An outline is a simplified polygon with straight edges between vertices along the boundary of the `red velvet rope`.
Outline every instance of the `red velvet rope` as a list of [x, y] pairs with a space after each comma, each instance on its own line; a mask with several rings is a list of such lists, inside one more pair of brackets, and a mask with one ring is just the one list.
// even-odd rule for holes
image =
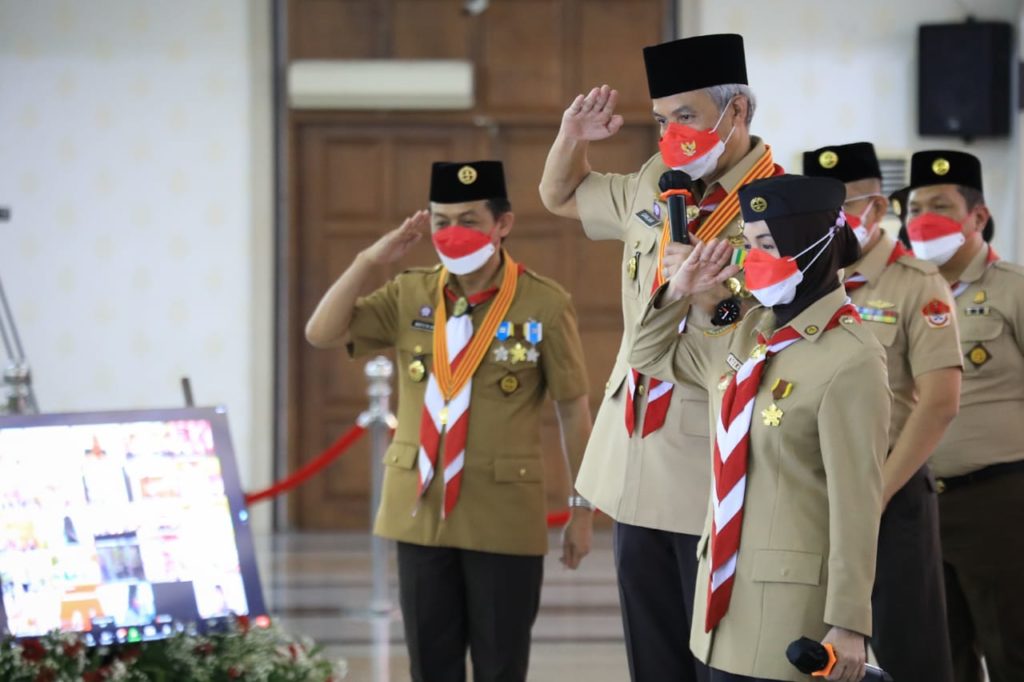
[[357, 425], [348, 430], [318, 456], [290, 475], [263, 490], [246, 495], [246, 501], [248, 505], [277, 496], [300, 485], [341, 455], [365, 433], [366, 429]]
[[[319, 455], [292, 474], [277, 482], [265, 489], [252, 493], [248, 493], [245, 498], [248, 505], [278, 496], [302, 484], [347, 451], [367, 430], [363, 427], [356, 425], [343, 434]], [[546, 520], [548, 527], [561, 527], [567, 524], [571, 515], [567, 508], [548, 513]]]

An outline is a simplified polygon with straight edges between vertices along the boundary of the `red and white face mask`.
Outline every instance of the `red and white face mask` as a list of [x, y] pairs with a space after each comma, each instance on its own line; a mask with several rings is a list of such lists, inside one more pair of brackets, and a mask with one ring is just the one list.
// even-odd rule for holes
[[[878, 223], [871, 224], [869, 225], [865, 223], [866, 217], [873, 207], [873, 203], [869, 203], [859, 216], [846, 214], [846, 222], [853, 231], [861, 247], [866, 246], [874, 232], [878, 227]], [[874, 197], [882, 197], [882, 195], [873, 193], [853, 197], [846, 199], [846, 204], [863, 199]]]
[[912, 218], [907, 225], [907, 232], [915, 256], [940, 266], [948, 262], [961, 246], [965, 243], [966, 239], [962, 231], [962, 224], [953, 219], [943, 215], [929, 212]]
[[484, 266], [497, 249], [490, 235], [461, 225], [451, 225], [438, 230], [432, 236], [433, 243], [442, 263], [449, 272], [458, 276], [472, 273]]
[[[799, 253], [790, 257], [780, 257], [774, 256], [761, 249], [751, 249], [744, 262], [745, 283], [748, 290], [762, 305], [769, 307], [788, 304], [794, 300], [798, 286], [803, 280], [803, 274], [821, 255], [830, 245], [838, 228], [833, 227], [828, 233]], [[796, 260], [823, 242], [825, 242], [804, 269], [800, 271]]]
[[663, 161], [667, 167], [686, 172], [692, 179], [699, 180], [714, 170], [725, 149], [725, 145], [733, 134], [735, 126], [724, 141], [716, 131], [731, 104], [730, 100], [713, 127], [707, 130], [697, 130], [689, 126], [673, 122], [668, 124], [665, 133], [659, 141], [659, 147]]

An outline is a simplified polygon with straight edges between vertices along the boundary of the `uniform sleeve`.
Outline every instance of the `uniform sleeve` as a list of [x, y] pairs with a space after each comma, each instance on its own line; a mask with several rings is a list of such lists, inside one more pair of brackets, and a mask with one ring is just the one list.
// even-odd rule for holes
[[394, 346], [398, 329], [398, 315], [399, 283], [397, 279], [393, 279], [369, 295], [357, 299], [349, 329], [349, 341], [346, 347], [351, 358], [358, 358], [379, 350]]
[[589, 390], [582, 343], [579, 336], [576, 313], [570, 300], [565, 299], [564, 304], [543, 331], [542, 350], [540, 361], [548, 392], [552, 400], [563, 401], [574, 399], [587, 394]]
[[679, 333], [679, 326], [690, 310], [689, 298], [685, 298], [660, 307], [655, 306], [667, 285], [663, 285], [652, 296], [636, 327], [632, 346], [629, 357], [629, 364], [640, 372], [661, 380], [694, 385], [702, 389], [706, 389], [706, 372], [710, 364], [710, 357], [716, 346], [726, 347], [731, 334], [715, 337], [709, 337], [695, 329]]
[[596, 240], [623, 240], [638, 187], [640, 172], [627, 175], [591, 172], [583, 181], [577, 189], [575, 195], [578, 210], [584, 231], [589, 239]]
[[[948, 286], [940, 274], [931, 274], [922, 278], [913, 301], [913, 309], [904, 313], [910, 316], [907, 322], [908, 357], [912, 374], [915, 378], [934, 370], [956, 367], [962, 368], [963, 362], [957, 325], [955, 321], [955, 304]], [[949, 323], [942, 327], [934, 327], [922, 311], [933, 301], [939, 301], [950, 308]]]
[[1013, 311], [1013, 319], [1009, 321], [1016, 341], [1016, 344], [1022, 356], [1024, 356], [1024, 277], [1016, 277], [1014, 280], [1015, 287], [1012, 293], [1011, 299], [1015, 304]]
[[870, 636], [872, 627], [871, 598], [874, 579], [878, 531], [882, 508], [882, 466], [887, 452], [891, 397], [884, 361], [881, 353], [865, 352], [862, 358], [841, 368], [825, 391], [818, 413], [820, 445], [827, 483], [829, 534], [828, 579], [825, 610], [825, 623]]

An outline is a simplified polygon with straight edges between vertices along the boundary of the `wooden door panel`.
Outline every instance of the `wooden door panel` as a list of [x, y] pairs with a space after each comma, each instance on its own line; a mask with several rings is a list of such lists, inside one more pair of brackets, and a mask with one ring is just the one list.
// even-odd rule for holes
[[392, 56], [402, 59], [466, 59], [471, 57], [472, 37], [476, 22], [463, 12], [461, 0], [395, 0]]
[[512, 2], [493, 2], [483, 16], [484, 40], [479, 68], [480, 100], [482, 106], [488, 109], [509, 111], [522, 110], [550, 110], [565, 106], [565, 61], [563, 57], [564, 25], [564, 3], [558, 0], [516, 0]]
[[290, 0], [288, 4], [289, 50], [291, 59], [363, 59], [378, 56], [379, 15], [377, 10], [378, 0]]

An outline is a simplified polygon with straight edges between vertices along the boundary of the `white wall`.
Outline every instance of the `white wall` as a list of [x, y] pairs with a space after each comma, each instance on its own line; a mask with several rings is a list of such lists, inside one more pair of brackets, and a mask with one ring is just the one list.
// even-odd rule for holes
[[744, 35], [749, 79], [759, 101], [752, 129], [772, 145], [777, 160], [791, 172], [801, 172], [801, 151], [829, 144], [868, 140], [883, 152], [913, 151], [930, 148], [959, 148], [978, 156], [983, 163], [986, 197], [996, 219], [996, 247], [1007, 257], [1018, 256], [1018, 262], [1024, 262], [1024, 242], [1018, 231], [1020, 172], [1017, 130], [1012, 139], [976, 142], [968, 146], [956, 138], [920, 138], [916, 133], [916, 37], [919, 24], [963, 21], [968, 11], [981, 20], [1001, 20], [1019, 24], [1020, 0], [930, 0], [926, 2], [900, 2], [892, 0], [773, 0], [765, 3], [748, 0], [680, 0], [682, 35], [733, 32]]
[[87, 3], [53, 0], [0, 0], [0, 204], [13, 207], [13, 221], [0, 226], [0, 271], [29, 355], [41, 408], [52, 411], [181, 406], [180, 376], [190, 375], [198, 404], [227, 404], [244, 484], [255, 487], [269, 479], [271, 452], [272, 245], [269, 6], [266, 0], [93, 0]]

